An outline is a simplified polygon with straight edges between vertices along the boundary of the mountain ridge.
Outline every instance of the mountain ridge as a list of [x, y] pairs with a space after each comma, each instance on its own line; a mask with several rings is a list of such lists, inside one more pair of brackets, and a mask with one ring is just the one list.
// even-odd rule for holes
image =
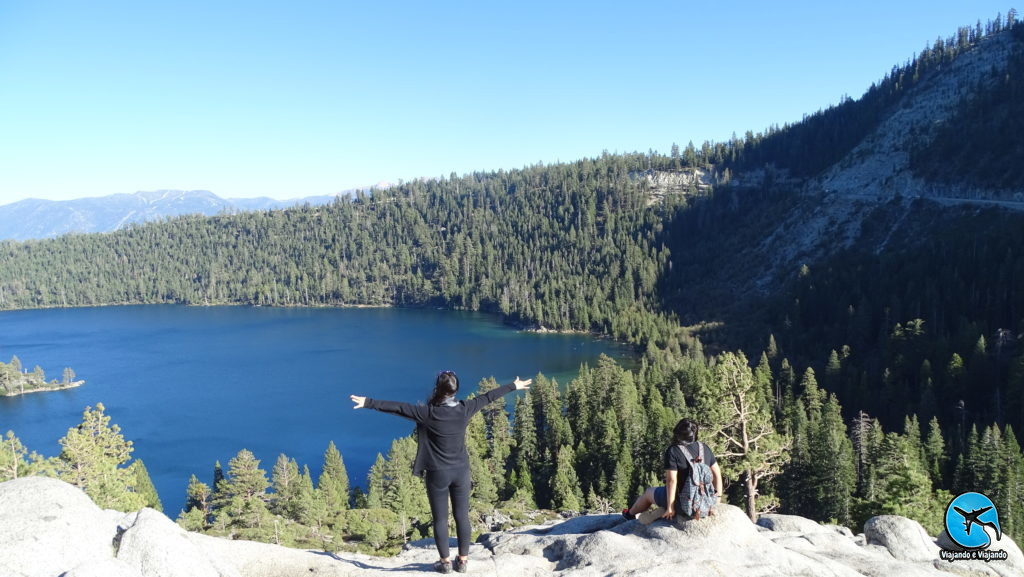
[[66, 234], [98, 233], [115, 231], [133, 223], [143, 223], [190, 214], [209, 216], [240, 211], [273, 210], [305, 205], [315, 206], [332, 203], [338, 197], [350, 194], [355, 191], [343, 191], [335, 195], [322, 195], [280, 200], [267, 197], [226, 199], [206, 190], [159, 189], [151, 191], [141, 191], [59, 201], [29, 198], [0, 206], [0, 240], [25, 240], [51, 238]]

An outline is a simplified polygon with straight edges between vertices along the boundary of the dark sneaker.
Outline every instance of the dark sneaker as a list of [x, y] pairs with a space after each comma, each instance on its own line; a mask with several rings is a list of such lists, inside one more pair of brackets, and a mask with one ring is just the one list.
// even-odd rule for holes
[[447, 574], [452, 572], [452, 563], [449, 561], [440, 561], [435, 562], [433, 566], [436, 572], [441, 573]]
[[633, 520], [637, 518], [637, 516], [630, 513], [630, 512], [629, 508], [626, 508], [622, 510], [622, 515], [625, 519], [629, 520]]
[[453, 563], [453, 567], [456, 572], [463, 573], [467, 573], [468, 563], [468, 559], [464, 560], [460, 559], [461, 558], [456, 557]]

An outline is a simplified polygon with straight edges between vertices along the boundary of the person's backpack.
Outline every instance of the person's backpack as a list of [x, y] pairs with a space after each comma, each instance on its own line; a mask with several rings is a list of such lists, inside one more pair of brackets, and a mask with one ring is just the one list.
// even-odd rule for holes
[[705, 446], [698, 442], [698, 454], [694, 457], [684, 445], [678, 445], [690, 465], [689, 474], [682, 479], [677, 500], [677, 513], [693, 519], [699, 519], [709, 516], [716, 501], [716, 496], [712, 472], [710, 468], [704, 461]]

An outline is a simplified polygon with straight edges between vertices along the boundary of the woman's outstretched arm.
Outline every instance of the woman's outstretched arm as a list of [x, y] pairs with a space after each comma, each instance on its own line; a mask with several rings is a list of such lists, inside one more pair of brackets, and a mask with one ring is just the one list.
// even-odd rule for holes
[[354, 409], [366, 408], [375, 409], [379, 411], [394, 414], [420, 422], [426, 416], [426, 407], [421, 405], [414, 405], [402, 402], [380, 400], [369, 398], [364, 396], [350, 395], [350, 399], [354, 402]]
[[470, 415], [474, 414], [488, 404], [496, 400], [502, 396], [514, 390], [524, 390], [528, 389], [532, 383], [532, 379], [522, 380], [517, 375], [514, 382], [492, 390], [479, 396], [465, 402], [468, 411]]

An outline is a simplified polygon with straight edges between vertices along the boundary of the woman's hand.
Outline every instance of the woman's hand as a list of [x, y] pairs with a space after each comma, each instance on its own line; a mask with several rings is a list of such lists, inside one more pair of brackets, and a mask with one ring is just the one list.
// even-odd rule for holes
[[666, 512], [662, 515], [661, 519], [672, 520], [675, 515], [674, 505], [668, 505], [666, 508]]
[[366, 397], [362, 396], [350, 395], [350, 399], [355, 403], [354, 409], [359, 409], [365, 407]]
[[523, 390], [528, 389], [532, 383], [532, 379], [522, 380], [521, 381], [518, 376], [514, 379], [514, 383], [516, 390]]

